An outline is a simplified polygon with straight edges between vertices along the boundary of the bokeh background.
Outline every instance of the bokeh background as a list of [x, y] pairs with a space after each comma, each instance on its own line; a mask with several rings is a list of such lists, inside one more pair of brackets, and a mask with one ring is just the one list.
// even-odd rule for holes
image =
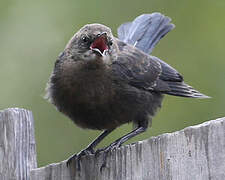
[[[214, 98], [199, 100], [166, 96], [161, 110], [153, 120], [153, 126], [145, 133], [133, 139], [130, 143], [163, 133], [176, 131], [188, 126], [198, 124], [219, 117], [225, 116], [225, 4], [225, 0], [191, 0], [187, 1], [169, 0], [146, 0], [136, 1], [124, 0], [102, 1], [68, 0], [64, 1], [58, 0], [41, 0], [37, 1], [19, 0], [10, 0], [6, 1], [0, 0], [0, 80], [1, 84], [0, 91], [0, 109], [11, 107], [19, 107], [28, 109], [32, 111], [35, 119], [35, 132], [37, 144], [38, 164], [41, 166], [66, 159], [73, 153], [77, 152], [83, 148], [100, 133], [99, 131], [83, 130], [75, 126], [70, 120], [60, 113], [49, 103], [43, 99], [46, 83], [54, 65], [55, 60], [73, 34], [84, 24], [98, 22], [111, 27], [115, 35], [119, 25], [124, 22], [133, 20], [137, 15], [158, 11], [172, 18], [172, 21], [177, 27], [159, 42], [153, 53], [174, 67], [183, 74], [185, 81], [197, 89]], [[123, 125], [101, 143], [100, 147], [108, 144], [115, 139], [131, 130], [131, 125]]]

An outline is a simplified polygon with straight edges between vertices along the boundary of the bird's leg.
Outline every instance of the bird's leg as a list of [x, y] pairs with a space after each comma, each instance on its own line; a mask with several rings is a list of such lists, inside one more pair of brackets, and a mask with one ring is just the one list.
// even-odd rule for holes
[[72, 155], [67, 161], [67, 167], [71, 164], [73, 159], [77, 158], [78, 166], [78, 170], [80, 170], [80, 161], [81, 157], [89, 154], [93, 154], [94, 153], [94, 149], [107, 135], [111, 133], [114, 129], [108, 129], [110, 130], [105, 130], [93, 141], [84, 149], [77, 154]]
[[118, 139], [112, 143], [108, 146], [102, 149], [103, 152], [104, 150], [103, 159], [103, 163], [100, 169], [101, 171], [106, 165], [106, 158], [109, 151], [115, 148], [118, 148], [119, 147], [125, 142], [133, 137], [142, 133], [145, 132], [148, 126], [148, 124], [147, 123], [143, 124], [139, 125], [140, 126], [129, 133]]

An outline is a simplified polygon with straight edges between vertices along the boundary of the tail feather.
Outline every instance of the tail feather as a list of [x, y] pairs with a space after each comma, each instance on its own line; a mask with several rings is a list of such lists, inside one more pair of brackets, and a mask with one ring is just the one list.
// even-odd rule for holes
[[210, 97], [203, 94], [196, 90], [192, 87], [187, 84], [186, 84], [183, 82], [167, 82], [168, 85], [170, 89], [170, 91], [166, 92], [165, 93], [170, 95], [186, 97], [197, 98], [210, 98]]
[[155, 46], [159, 41], [164, 36], [175, 27], [175, 25], [170, 23], [171, 19], [170, 18], [165, 16], [160, 13], [154, 13], [150, 14], [144, 14], [137, 17], [134, 21], [125, 23], [121, 25], [118, 29], [118, 38], [124, 42], [133, 45], [146, 53], [151, 53]]
[[[151, 14], [144, 14], [139, 16], [131, 22], [123, 23], [118, 29], [118, 38], [122, 41], [129, 44], [134, 46], [144, 52], [150, 54], [153, 50], [156, 45], [159, 41], [164, 36], [176, 26], [171, 23], [171, 19], [161, 14], [156, 12]], [[151, 56], [152, 60], [158, 61], [161, 64], [162, 72], [159, 79], [166, 83], [168, 86], [169, 91], [166, 90], [164, 93], [171, 95], [178, 96], [196, 98], [211, 98], [196, 90], [192, 87], [188, 85], [183, 82], [183, 77], [173, 68], [169, 65], [158, 58]]]
[[132, 24], [132, 22], [127, 22], [125, 23], [120, 25], [118, 29], [118, 38], [124, 42], [125, 42], [125, 38], [127, 41], [130, 32], [130, 28]]

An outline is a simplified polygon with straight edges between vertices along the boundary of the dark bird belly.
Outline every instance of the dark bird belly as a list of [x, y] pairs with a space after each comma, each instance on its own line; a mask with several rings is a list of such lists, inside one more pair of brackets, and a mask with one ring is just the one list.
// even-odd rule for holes
[[[125, 123], [131, 122], [138, 123], [146, 120], [150, 121], [152, 116], [156, 113], [157, 108], [161, 106], [162, 95], [158, 93], [153, 93], [142, 91], [137, 93], [137, 89], [132, 87], [128, 87], [127, 91], [121, 90], [120, 88], [116, 89], [115, 87], [113, 95], [109, 93], [109, 97], [103, 97], [107, 99], [101, 100], [101, 93], [96, 93], [94, 97], [86, 98], [84, 102], [75, 96], [77, 95], [72, 95], [67, 97], [68, 101], [64, 103], [68, 104], [67, 108], [61, 109], [61, 111], [71, 118], [77, 125], [83, 128], [94, 129], [100, 129], [98, 130], [106, 129], [110, 129], [115, 128]], [[80, 97], [84, 97], [87, 95], [84, 93], [80, 93]], [[60, 104], [57, 106], [60, 107]]]
[[102, 130], [103, 129], [111, 129], [119, 126], [122, 124], [130, 122], [139, 123], [137, 122], [147, 120], [149, 121], [156, 111], [161, 105], [162, 97], [161, 93], [145, 91], [129, 85], [125, 83], [113, 80], [108, 72], [89, 71], [85, 75], [85, 71], [74, 74], [68, 75], [68, 69], [65, 77], [63, 71], [52, 76], [49, 90], [51, 95], [50, 100], [56, 105], [57, 109], [65, 114], [79, 126], [83, 128], [96, 129]]

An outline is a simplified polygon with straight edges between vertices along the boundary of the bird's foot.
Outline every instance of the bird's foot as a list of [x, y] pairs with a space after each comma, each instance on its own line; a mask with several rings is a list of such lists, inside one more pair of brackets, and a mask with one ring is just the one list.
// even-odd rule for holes
[[108, 146], [107, 147], [96, 150], [95, 155], [99, 155], [100, 152], [103, 152], [103, 162], [100, 168], [101, 173], [102, 171], [106, 166], [106, 161], [108, 153], [113, 150], [118, 148], [123, 144], [118, 140], [114, 142]]
[[69, 158], [67, 161], [66, 166], [67, 164], [67, 167], [71, 165], [73, 161], [73, 160], [77, 159], [78, 167], [79, 172], [81, 168], [80, 163], [81, 157], [84, 156], [88, 155], [93, 154], [95, 153], [93, 148], [91, 147], [87, 147], [87, 148], [83, 150], [78, 153], [73, 155], [70, 157]]

